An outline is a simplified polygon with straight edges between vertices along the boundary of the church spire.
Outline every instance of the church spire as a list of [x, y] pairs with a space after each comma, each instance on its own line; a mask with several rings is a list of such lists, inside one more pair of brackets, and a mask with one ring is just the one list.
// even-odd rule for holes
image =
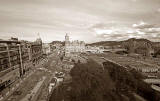
[[66, 36], [68, 36], [68, 33], [66, 33]]
[[39, 32], [37, 35], [39, 40], [40, 39], [41, 39]]
[[65, 41], [65, 42], [69, 42], [69, 37], [67, 33], [66, 32]]
[[37, 34], [37, 38], [36, 42], [42, 43], [42, 40], [39, 33]]

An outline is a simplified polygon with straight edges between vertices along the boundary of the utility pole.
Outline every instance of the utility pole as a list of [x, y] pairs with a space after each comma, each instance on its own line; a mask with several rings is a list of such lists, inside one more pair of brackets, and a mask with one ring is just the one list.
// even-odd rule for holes
[[23, 74], [23, 62], [22, 64], [23, 60], [22, 62], [22, 56], [21, 45], [19, 43], [19, 49], [20, 61], [20, 65], [21, 77]]
[[9, 66], [11, 69], [11, 61], [10, 56], [10, 52], [8, 44], [6, 44], [7, 52], [8, 54]]

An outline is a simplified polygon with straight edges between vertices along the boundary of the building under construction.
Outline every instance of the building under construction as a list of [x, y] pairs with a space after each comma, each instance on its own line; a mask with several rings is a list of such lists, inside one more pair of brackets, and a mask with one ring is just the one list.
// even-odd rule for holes
[[41, 39], [37, 39], [36, 42], [19, 41], [14, 39], [15, 40], [0, 40], [0, 89], [1, 91], [10, 84], [17, 80], [19, 78], [23, 76], [26, 72], [30, 70], [30, 68], [33, 68], [35, 64], [40, 63], [38, 62], [42, 57], [42, 43]]

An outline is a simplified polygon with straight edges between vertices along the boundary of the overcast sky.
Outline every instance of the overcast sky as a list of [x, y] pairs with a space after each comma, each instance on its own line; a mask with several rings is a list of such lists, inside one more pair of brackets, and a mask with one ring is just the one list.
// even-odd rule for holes
[[69, 33], [71, 40], [83, 40], [86, 42], [92, 42], [108, 40], [108, 41], [115, 40], [123, 40], [134, 37], [137, 38], [145, 38], [149, 39], [153, 41], [160, 41], [160, 0], [0, 0], [0, 38], [4, 39], [12, 37], [17, 37], [21, 39], [32, 41], [38, 37], [38, 32], [44, 42], [50, 42], [56, 40], [64, 40], [65, 33]]

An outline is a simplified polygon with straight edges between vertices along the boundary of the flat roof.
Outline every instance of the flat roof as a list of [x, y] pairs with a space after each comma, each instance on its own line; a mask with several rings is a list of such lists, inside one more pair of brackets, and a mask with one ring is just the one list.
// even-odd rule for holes
[[0, 43], [21, 43], [19, 41], [7, 40], [0, 40]]

